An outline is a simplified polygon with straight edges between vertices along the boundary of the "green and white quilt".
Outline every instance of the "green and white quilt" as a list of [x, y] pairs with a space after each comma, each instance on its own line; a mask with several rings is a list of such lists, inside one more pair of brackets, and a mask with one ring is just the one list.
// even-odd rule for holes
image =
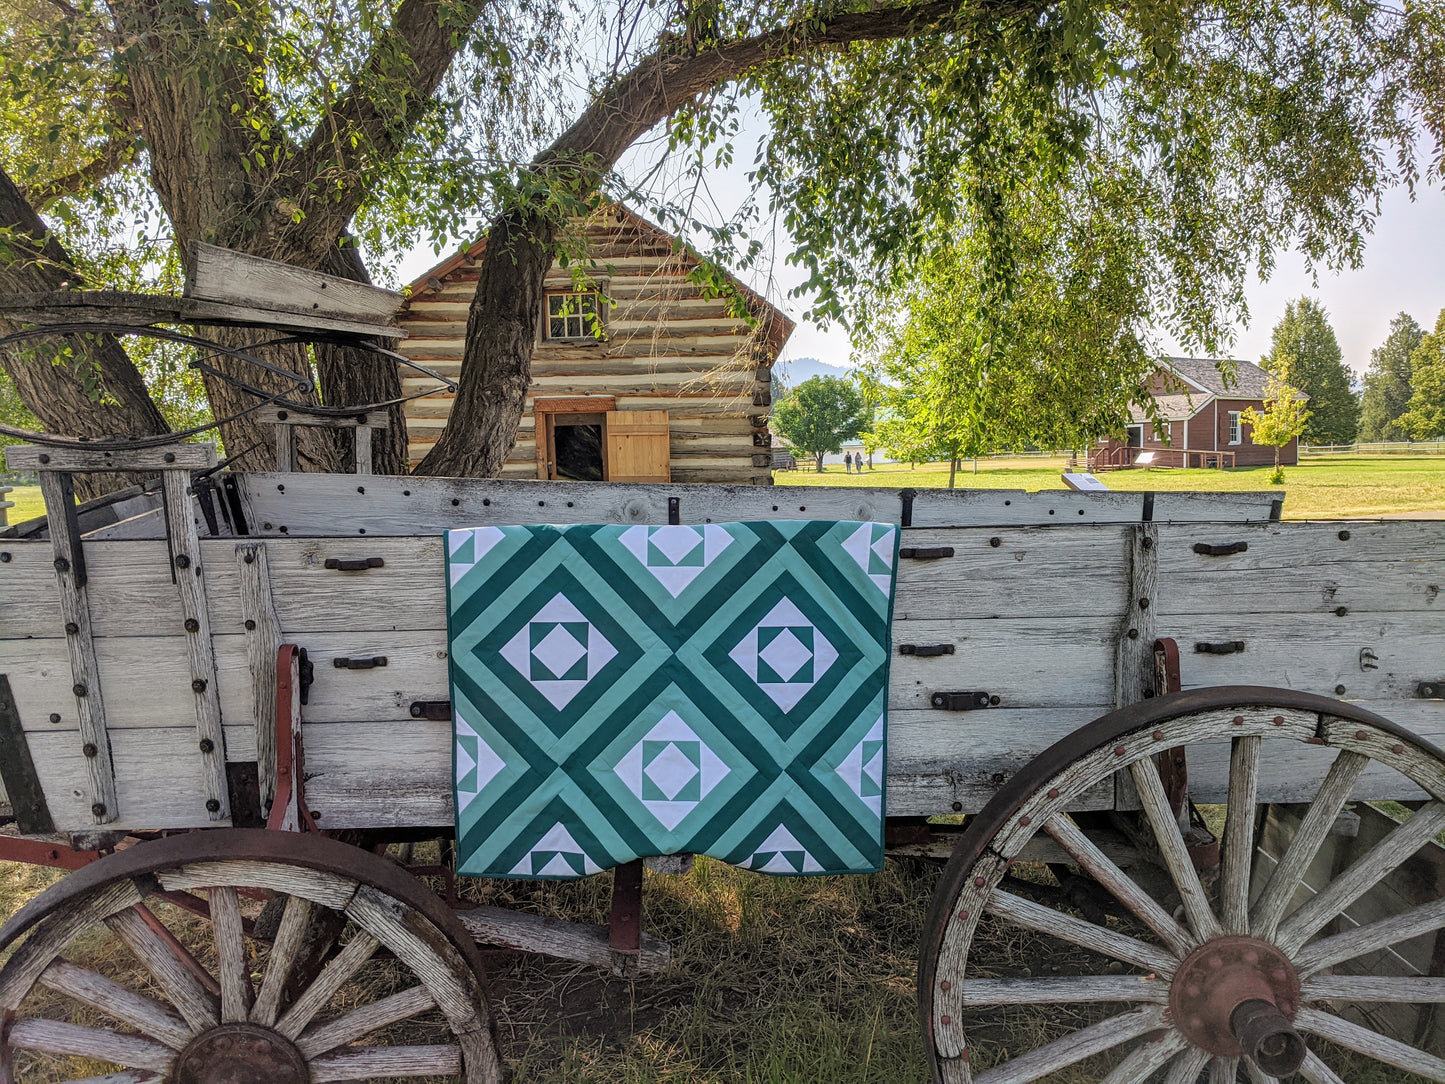
[[890, 524], [828, 521], [778, 521], [674, 526], [485, 527], [447, 532], [449, 631], [458, 871], [473, 876], [544, 878], [585, 876], [645, 856], [698, 852], [755, 870], [792, 875], [875, 871], [882, 867], [887, 673], [898, 530]]

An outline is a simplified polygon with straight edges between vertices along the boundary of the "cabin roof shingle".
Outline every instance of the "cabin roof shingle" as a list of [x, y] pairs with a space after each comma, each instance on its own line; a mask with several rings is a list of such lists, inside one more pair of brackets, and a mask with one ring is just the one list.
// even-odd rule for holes
[[1224, 374], [1220, 370], [1216, 359], [1170, 357], [1165, 359], [1167, 366], [1185, 380], [1210, 394], [1233, 398], [1264, 399], [1268, 374], [1259, 366], [1246, 360], [1234, 360], [1230, 363], [1235, 367], [1234, 382], [1226, 387]]

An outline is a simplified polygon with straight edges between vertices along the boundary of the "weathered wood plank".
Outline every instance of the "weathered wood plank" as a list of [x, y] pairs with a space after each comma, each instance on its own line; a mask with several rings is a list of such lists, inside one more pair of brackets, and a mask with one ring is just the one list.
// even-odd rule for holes
[[194, 299], [324, 316], [342, 316], [388, 324], [405, 298], [401, 294], [367, 284], [193, 240], [188, 250], [184, 296]]
[[168, 536], [185, 637], [185, 647], [190, 665], [197, 748], [207, 792], [205, 806], [213, 822], [230, 821], [229, 792], [225, 766], [226, 758], [220, 708], [215, 654], [211, 636], [211, 617], [205, 588], [203, 555], [192, 515], [187, 474], [174, 469], [163, 473]]
[[[208, 792], [199, 757], [195, 755], [195, 729], [191, 726], [117, 731], [112, 734], [112, 756], [116, 766], [117, 798], [121, 813], [109, 826], [119, 829], [197, 828], [214, 823], [206, 806]], [[78, 833], [94, 826], [86, 786], [86, 763], [74, 732], [35, 733], [27, 737], [57, 831]], [[254, 729], [248, 725], [228, 728], [229, 741], [241, 760], [254, 746]]]
[[286, 424], [332, 428], [347, 428], [388, 429], [390, 422], [389, 415], [384, 411], [361, 412], [353, 414], [339, 415], [326, 414], [270, 404], [252, 412], [252, 416], [260, 422], [278, 425]]
[[[51, 524], [54, 581], [58, 592], [61, 626], [64, 632], [72, 683], [70, 704], [74, 705], [85, 769], [90, 820], [94, 824], [108, 824], [120, 816], [112, 750], [109, 737], [104, 698], [94, 646], [88, 577], [74, 563], [82, 553], [79, 540], [73, 536], [71, 521], [64, 515], [55, 515]], [[72, 497], [71, 484], [51, 471], [40, 474], [41, 491], [48, 507], [60, 510], [69, 504]]]
[[66, 446], [19, 445], [6, 448], [4, 452], [8, 469], [13, 472], [60, 471], [64, 472], [121, 471], [201, 470], [215, 467], [218, 461], [215, 444], [170, 444], [153, 448], [106, 451]]
[[[1233, 527], [1160, 527], [1161, 617], [1185, 614], [1258, 614], [1294, 613], [1336, 616], [1342, 608], [1346, 614], [1435, 609], [1445, 575], [1445, 522], [1396, 521], [1387, 523], [1283, 524]], [[1194, 553], [1195, 543], [1226, 544], [1246, 542], [1245, 552], [1220, 556]]]
[[[266, 543], [248, 542], [235, 546], [250, 687], [250, 717], [255, 727], [260, 812], [263, 816], [269, 809], [275, 792], [277, 776], [276, 721], [277, 655], [281, 642], [281, 630], [272, 595]], [[222, 675], [226, 672], [218, 650], [217, 680], [224, 718], [229, 710], [225, 696], [227, 690]], [[243, 713], [233, 713], [231, 718], [244, 717]]]

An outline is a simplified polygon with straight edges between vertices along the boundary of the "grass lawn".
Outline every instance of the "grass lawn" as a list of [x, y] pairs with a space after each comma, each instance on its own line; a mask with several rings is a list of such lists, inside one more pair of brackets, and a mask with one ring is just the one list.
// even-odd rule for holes
[[11, 493], [0, 496], [0, 500], [9, 500], [15, 502], [15, 507], [5, 510], [9, 524], [18, 523], [44, 514], [44, 508], [38, 485], [26, 487], [15, 487]]
[[[1101, 476], [1110, 489], [1122, 491], [1267, 491], [1286, 494], [1283, 517], [1294, 520], [1445, 511], [1445, 456], [1408, 457], [1386, 456], [1322, 456], [1306, 458], [1298, 467], [1286, 467], [1284, 487], [1269, 485], [1270, 467], [1239, 468], [1234, 470], [1168, 469], [1115, 471]], [[1060, 478], [1067, 458], [981, 459], [976, 476], [966, 461], [956, 479], [959, 488], [1000, 488], [1033, 491], [1065, 488]], [[949, 483], [947, 464], [920, 465], [917, 469], [888, 463], [861, 475], [845, 474], [841, 467], [828, 467], [821, 476], [810, 469], [774, 473], [775, 483], [792, 485], [860, 485], [894, 487], [943, 488]]]

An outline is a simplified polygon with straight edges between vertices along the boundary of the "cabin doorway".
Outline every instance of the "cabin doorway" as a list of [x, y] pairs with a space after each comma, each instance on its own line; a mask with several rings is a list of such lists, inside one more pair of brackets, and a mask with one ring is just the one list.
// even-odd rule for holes
[[536, 427], [537, 476], [540, 480], [670, 482], [670, 419], [666, 410], [617, 411], [612, 396], [575, 396], [537, 399], [532, 406]]
[[1130, 425], [1126, 427], [1126, 445], [1130, 448], [1141, 448], [1143, 444], [1143, 425]]

